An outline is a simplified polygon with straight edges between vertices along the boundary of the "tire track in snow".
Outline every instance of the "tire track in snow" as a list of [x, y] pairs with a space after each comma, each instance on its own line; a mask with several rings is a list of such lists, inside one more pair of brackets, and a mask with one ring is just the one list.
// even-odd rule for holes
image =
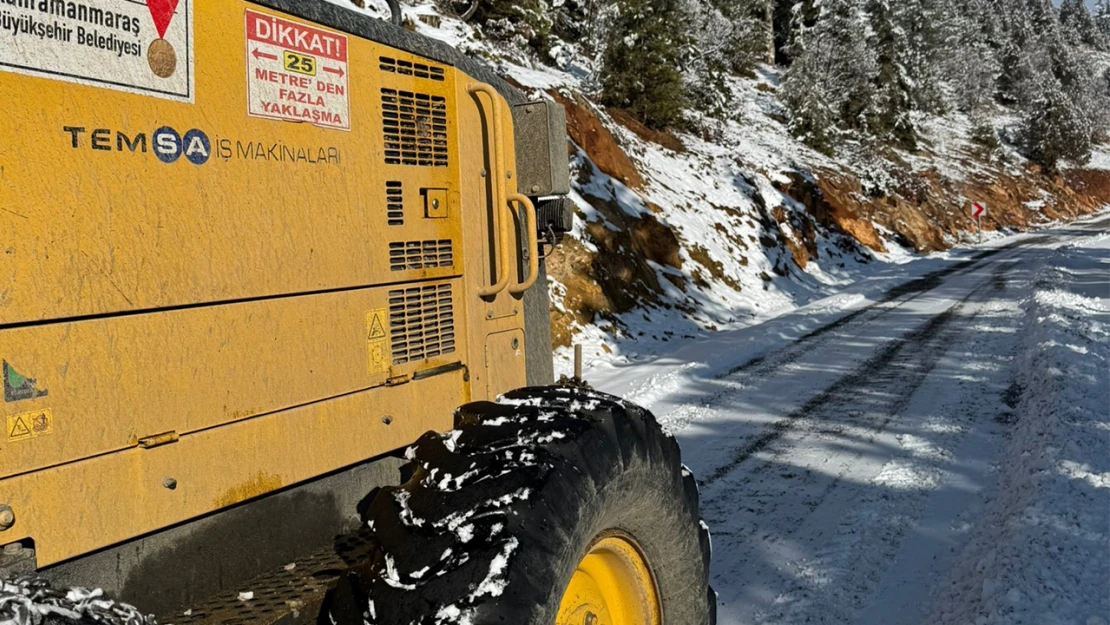
[[[866, 336], [865, 327], [886, 315], [900, 310], [909, 303], [936, 290], [953, 277], [968, 274], [1003, 253], [1028, 247], [1060, 243], [1072, 238], [1074, 234], [1046, 234], [1015, 241], [1003, 246], [984, 251], [969, 259], [892, 288], [877, 302], [810, 332], [789, 345], [773, 353], [757, 357], [718, 377], [728, 385], [703, 397], [700, 402], [701, 407], [715, 406], [727, 403], [728, 399], [744, 391], [748, 380], [758, 382], [790, 368], [803, 356], [811, 354], [839, 334], [837, 329], [858, 336]], [[786, 417], [769, 424], [759, 437], [733, 453], [729, 462], [714, 469], [698, 480], [704, 488], [719, 479], [752, 454], [757, 452], [789, 430], [800, 416], [829, 399], [832, 393], [858, 383], [865, 374], [855, 375], [850, 373], [846, 378], [841, 378]], [[862, 368], [869, 368], [869, 363], [893, 359], [904, 346], [922, 332], [927, 332], [931, 323], [942, 324], [945, 318], [943, 312], [915, 331], [884, 345]], [[1079, 227], [1081, 231], [1095, 231], [1110, 226], [1110, 218]], [[668, 418], [680, 428], [695, 420], [673, 413]], [[961, 300], [957, 306], [976, 295], [977, 287]], [[994, 269], [992, 280], [999, 280], [1001, 269]]]
[[[747, 444], [735, 450], [729, 463], [719, 467], [699, 481], [702, 488], [710, 486], [736, 469], [739, 465], [777, 440], [803, 420], [820, 421], [831, 415], [855, 412], [863, 414], [872, 409], [885, 416], [882, 427], [909, 402], [914, 390], [922, 383], [949, 347], [952, 335], [957, 334], [962, 328], [952, 328], [952, 322], [960, 317], [965, 304], [988, 287], [999, 290], [998, 274], [992, 279], [974, 289], [960, 301], [903, 336], [884, 345], [867, 361], [823, 391], [814, 396], [793, 412], [772, 424], [764, 434]], [[879, 405], [869, 406], [861, 398], [879, 398]], [[890, 393], [889, 389], [897, 389], [897, 393]], [[882, 405], [883, 400], [890, 400], [886, 405]], [[805, 351], [812, 349], [810, 344]]]
[[968, 274], [986, 261], [1005, 251], [1049, 241], [1052, 237], [1045, 235], [1011, 243], [1005, 246], [985, 251], [969, 259], [891, 288], [878, 301], [809, 332], [791, 343], [772, 352], [758, 356], [728, 371], [712, 377], [718, 387], [663, 415], [666, 429], [674, 434], [701, 419], [704, 409], [731, 403], [730, 399], [742, 394], [747, 388], [794, 367], [799, 360], [828, 344], [831, 340], [848, 336], [865, 336], [868, 325], [877, 321], [943, 286], [948, 278]]
[[[746, 614], [754, 622], [850, 623], [866, 607], [891, 558], [901, 544], [920, 503], [939, 481], [949, 452], [967, 432], [956, 424], [944, 443], [888, 430], [917, 398], [917, 392], [928, 380], [935, 387], [934, 370], [973, 327], [990, 302], [1005, 294], [1005, 266], [962, 299], [889, 346], [792, 414], [792, 427], [745, 456], [734, 468], [702, 488], [703, 512], [715, 532], [719, 548], [734, 569], [717, 571], [726, 577], [759, 581], [760, 589], [735, 588], [726, 602], [734, 609], [747, 600], [761, 608]], [[891, 443], [899, 447], [901, 459], [890, 461]]]
[[[1073, 238], [1075, 234], [1043, 234], [1012, 242], [1002, 246], [983, 251], [970, 258], [891, 288], [877, 301], [807, 333], [788, 345], [776, 351], [758, 356], [715, 377], [720, 380], [744, 373], [761, 376], [771, 374], [793, 363], [799, 358], [824, 344], [838, 330], [851, 326], [864, 325], [894, 311], [941, 286], [949, 278], [970, 273], [984, 263], [1006, 252], [1032, 246], [1057, 244]], [[1079, 230], [1087, 232], [1099, 232], [1110, 227], [1110, 218], [1077, 226]], [[729, 393], [724, 390], [721, 395]]]
[[945, 283], [948, 278], [969, 273], [985, 262], [1004, 252], [1023, 247], [1051, 242], [1054, 237], [1041, 235], [982, 252], [969, 259], [930, 273], [890, 289], [876, 302], [829, 323], [804, 335], [789, 345], [775, 352], [759, 356], [720, 375], [718, 379], [727, 378], [742, 373], [760, 376], [767, 375], [793, 363], [799, 358], [825, 343], [838, 330], [851, 326], [865, 325], [929, 293]]

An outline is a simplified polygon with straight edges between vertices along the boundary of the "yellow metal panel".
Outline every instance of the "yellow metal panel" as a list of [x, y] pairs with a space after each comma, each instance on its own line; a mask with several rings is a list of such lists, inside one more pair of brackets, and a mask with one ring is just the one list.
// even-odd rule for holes
[[526, 371], [524, 365], [524, 345], [525, 339], [523, 330], [510, 330], [493, 334], [486, 338], [485, 347], [486, 388], [488, 397], [495, 398], [499, 395], [526, 385]]
[[[428, 429], [446, 430], [451, 427], [451, 414], [460, 399], [463, 375], [458, 371], [409, 384], [362, 392], [180, 437], [178, 442], [148, 449], [136, 448], [0, 481], [0, 490], [16, 514], [16, 525], [4, 534], [5, 541], [34, 537], [40, 567], [134, 537], [138, 528], [162, 528], [278, 488], [288, 486], [411, 443]], [[175, 489], [166, 488], [167, 478], [175, 480]], [[392, 417], [389, 426], [382, 419], [386, 414]]]
[[[450, 239], [459, 246], [460, 218], [422, 219], [420, 188], [457, 190], [460, 155], [455, 141], [448, 144], [448, 167], [415, 167], [384, 164], [382, 87], [448, 99], [447, 133], [454, 134], [455, 71], [438, 81], [381, 72], [377, 59], [382, 56], [413, 58], [351, 36], [349, 74], [350, 132], [247, 116], [246, 10], [274, 13], [240, 1], [200, 1], [195, 6], [196, 103], [190, 104], [48, 79], [0, 72], [0, 154], [4, 264], [0, 264], [0, 324], [368, 285], [462, 273], [458, 255], [450, 268], [397, 273], [388, 267], [388, 242]], [[182, 158], [168, 165], [154, 155], [153, 134], [163, 126], [183, 135], [196, 128], [210, 139], [212, 158], [199, 167]], [[404, 227], [387, 227], [384, 203], [386, 180], [402, 181], [409, 207]], [[127, 142], [143, 134], [147, 151], [132, 152]], [[92, 136], [102, 129], [107, 150], [93, 149]]]
[[[45, 397], [0, 407], [8, 415], [38, 408], [51, 410], [53, 434], [26, 443], [9, 445], [0, 456], [0, 478], [132, 446], [145, 437], [169, 431], [182, 434], [383, 384], [388, 377], [463, 361], [466, 340], [460, 337], [456, 351], [428, 360], [393, 367], [388, 351], [389, 316], [383, 313], [380, 328], [366, 328], [367, 311], [387, 311], [389, 287], [353, 291], [13, 329], [0, 332], [5, 359], [36, 379], [38, 386], [49, 391]], [[385, 359], [373, 372], [366, 367], [374, 345], [385, 345]], [[462, 284], [454, 280], [452, 291], [456, 302], [461, 300]], [[462, 328], [462, 314], [454, 322]]]

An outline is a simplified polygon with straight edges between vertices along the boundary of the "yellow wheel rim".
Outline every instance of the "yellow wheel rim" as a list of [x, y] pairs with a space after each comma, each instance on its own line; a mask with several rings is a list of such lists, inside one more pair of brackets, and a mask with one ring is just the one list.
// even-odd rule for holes
[[661, 608], [654, 577], [648, 563], [631, 537], [616, 534], [605, 536], [595, 542], [574, 573], [561, 602], [555, 625], [661, 625]]

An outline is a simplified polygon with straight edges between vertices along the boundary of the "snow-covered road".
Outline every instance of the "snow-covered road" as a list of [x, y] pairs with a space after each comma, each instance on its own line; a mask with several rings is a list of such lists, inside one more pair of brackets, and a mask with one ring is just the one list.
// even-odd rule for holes
[[1110, 218], [1006, 241], [991, 249], [945, 261], [896, 286], [844, 295], [667, 359], [619, 372], [600, 385], [647, 405], [681, 441], [687, 462], [701, 479], [703, 513], [715, 536], [713, 582], [720, 596], [720, 623], [851, 623], [885, 625], [932, 623], [1071, 623], [1105, 625], [1110, 618], [1110, 339]]

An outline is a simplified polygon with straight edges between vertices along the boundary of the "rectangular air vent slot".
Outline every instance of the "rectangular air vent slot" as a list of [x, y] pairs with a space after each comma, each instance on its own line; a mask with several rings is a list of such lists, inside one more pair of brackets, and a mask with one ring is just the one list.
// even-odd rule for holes
[[455, 338], [452, 291], [451, 284], [440, 284], [389, 291], [389, 308], [393, 365], [399, 365], [446, 355], [455, 352]]
[[397, 181], [388, 181], [386, 184], [386, 199], [387, 221], [388, 225], [393, 226], [400, 226], [404, 224], [403, 187], [402, 183]]
[[384, 71], [401, 75], [412, 76], [419, 78], [441, 81], [445, 81], [445, 71], [442, 67], [431, 66], [420, 63], [413, 63], [408, 61], [395, 59], [383, 56], [380, 59], [380, 69]]
[[446, 100], [442, 97], [390, 89], [382, 89], [383, 124], [386, 164], [395, 164], [442, 167], [448, 167], [447, 111]]
[[400, 271], [452, 267], [454, 263], [453, 254], [453, 245], [451, 240], [428, 240], [424, 241], [391, 242], [389, 246], [390, 265], [391, 271]]

